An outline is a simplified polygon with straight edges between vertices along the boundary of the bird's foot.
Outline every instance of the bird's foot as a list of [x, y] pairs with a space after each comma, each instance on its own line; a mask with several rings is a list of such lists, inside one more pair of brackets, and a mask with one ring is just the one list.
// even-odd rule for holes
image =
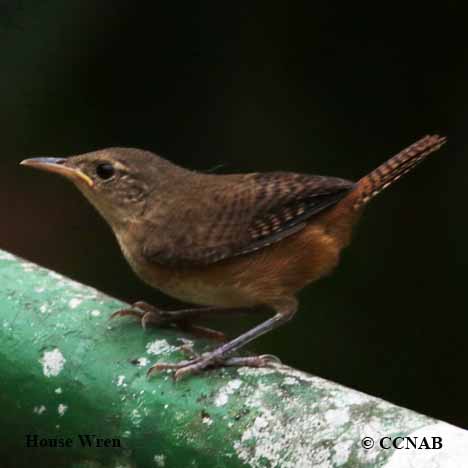
[[145, 330], [148, 326], [152, 326], [161, 328], [173, 326], [197, 336], [222, 341], [226, 340], [225, 334], [216, 330], [192, 324], [187, 318], [177, 316], [177, 311], [172, 312], [162, 310], [154, 306], [143, 301], [137, 301], [129, 307], [115, 312], [110, 316], [110, 320], [119, 317], [131, 316], [140, 320], [141, 325]]
[[212, 352], [205, 353], [201, 355], [196, 353], [190, 345], [186, 344], [179, 348], [189, 357], [189, 360], [182, 361], [178, 363], [156, 363], [148, 370], [147, 375], [149, 377], [160, 371], [169, 369], [175, 371], [173, 376], [176, 381], [188, 375], [201, 373], [201, 372], [212, 368], [227, 367], [271, 367], [277, 364], [281, 364], [281, 361], [275, 356], [271, 355], [267, 355], [240, 357], [226, 357], [220, 356]]
[[142, 328], [146, 329], [149, 324], [158, 327], [170, 324], [170, 319], [166, 316], [169, 315], [162, 310], [143, 301], [137, 301], [127, 308], [121, 309], [113, 313], [109, 318], [112, 319], [119, 317], [131, 316], [140, 320]]

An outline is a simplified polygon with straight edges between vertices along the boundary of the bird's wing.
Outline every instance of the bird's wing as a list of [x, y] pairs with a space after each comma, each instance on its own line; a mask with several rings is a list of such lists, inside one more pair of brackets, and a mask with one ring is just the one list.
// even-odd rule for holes
[[206, 265], [261, 249], [279, 241], [301, 230], [310, 218], [338, 202], [356, 185], [352, 182], [337, 178], [280, 172], [238, 175], [234, 178], [226, 177], [225, 182], [206, 191], [207, 195], [197, 202], [197, 209], [189, 208], [181, 208], [176, 216], [172, 216], [166, 230], [171, 236], [157, 236], [155, 232], [164, 232], [160, 227], [149, 236], [144, 244], [143, 253], [148, 260], [164, 265], [181, 266], [197, 266]]

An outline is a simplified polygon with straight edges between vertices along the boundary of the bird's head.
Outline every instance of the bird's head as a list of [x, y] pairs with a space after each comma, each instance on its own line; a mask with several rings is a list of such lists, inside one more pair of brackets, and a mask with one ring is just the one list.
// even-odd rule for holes
[[43, 157], [24, 160], [19, 164], [62, 175], [73, 182], [75, 186], [79, 189], [109, 223], [114, 226], [120, 223], [126, 223], [139, 216], [144, 212], [149, 195], [155, 191], [163, 192], [180, 172], [187, 171], [150, 152], [138, 149], [124, 148], [110, 148], [66, 158], [55, 158]]

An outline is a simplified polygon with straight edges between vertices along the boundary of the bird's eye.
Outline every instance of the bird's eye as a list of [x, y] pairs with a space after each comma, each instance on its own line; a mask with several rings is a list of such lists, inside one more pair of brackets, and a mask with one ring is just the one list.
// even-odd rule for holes
[[107, 179], [111, 178], [114, 174], [115, 172], [114, 168], [111, 164], [107, 163], [103, 163], [96, 166], [96, 173], [100, 179]]

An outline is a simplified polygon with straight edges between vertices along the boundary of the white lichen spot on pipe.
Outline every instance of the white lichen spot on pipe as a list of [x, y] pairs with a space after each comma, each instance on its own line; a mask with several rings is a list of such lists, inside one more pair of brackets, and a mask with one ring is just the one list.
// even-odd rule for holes
[[34, 406], [33, 411], [36, 414], [40, 415], [46, 411], [46, 407], [44, 405], [40, 405], [38, 406]]
[[351, 454], [351, 450], [355, 441], [349, 440], [339, 440], [334, 446], [334, 461], [338, 467], [339, 466], [344, 465], [348, 460]]
[[117, 381], [117, 386], [122, 386], [126, 387], [127, 385], [125, 383], [125, 375], [119, 375]]
[[43, 356], [39, 361], [43, 367], [43, 374], [47, 377], [53, 377], [59, 375], [63, 368], [66, 360], [59, 349], [56, 348], [51, 351], [44, 351]]
[[225, 405], [228, 401], [230, 396], [237, 390], [241, 387], [242, 383], [241, 379], [234, 379], [220, 389], [214, 401], [215, 406], [221, 407]]
[[158, 339], [146, 345], [146, 349], [148, 354], [157, 355], [170, 353], [176, 351], [178, 348], [175, 346], [171, 345], [164, 339]]
[[202, 423], [208, 425], [206, 426], [210, 426], [213, 422], [212, 418], [209, 416], [203, 416], [202, 419]]
[[141, 357], [137, 359], [136, 363], [138, 367], [143, 367], [147, 366], [150, 362], [146, 357]]
[[71, 298], [68, 304], [71, 309], [75, 309], [76, 308], [80, 305], [83, 300], [83, 299], [74, 297], [76, 298]]
[[341, 426], [349, 422], [350, 422], [350, 418], [349, 409], [345, 407], [334, 409], [330, 409], [324, 413], [324, 417], [326, 421], [330, 426], [335, 427]]
[[287, 376], [289, 377], [287, 377], [285, 378], [282, 383], [285, 385], [297, 385], [299, 382], [296, 378]]
[[132, 423], [136, 426], [140, 426], [140, 425], [142, 421], [142, 416], [138, 409], [134, 409], [131, 413], [131, 419]]
[[154, 461], [156, 466], [159, 467], [165, 467], [165, 455], [161, 454], [155, 454], [153, 458]]

